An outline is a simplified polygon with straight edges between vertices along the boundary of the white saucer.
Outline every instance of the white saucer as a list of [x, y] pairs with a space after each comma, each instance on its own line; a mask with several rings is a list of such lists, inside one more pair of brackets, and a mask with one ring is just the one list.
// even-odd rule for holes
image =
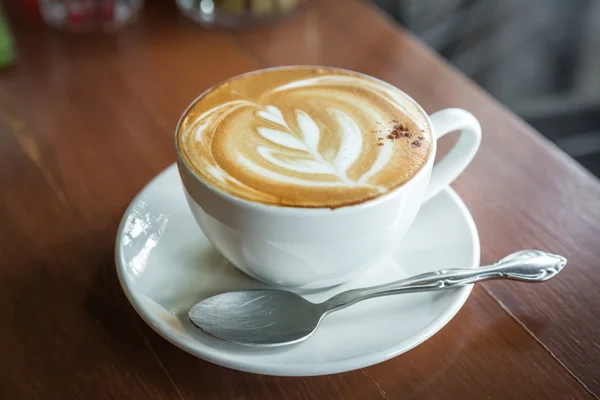
[[[188, 309], [198, 301], [218, 293], [238, 289], [266, 286], [241, 273], [225, 260], [211, 245], [196, 224], [187, 206], [176, 167], [172, 165], [150, 182], [132, 202], [123, 216], [116, 240], [116, 262], [119, 279], [128, 298], [141, 317], [164, 338], [187, 352], [213, 363], [240, 370], [271, 375], [304, 376], [338, 373], [375, 364], [399, 355], [420, 344], [441, 329], [460, 309], [472, 290], [471, 286], [452, 291], [399, 295], [366, 301], [331, 315], [325, 319], [316, 333], [305, 342], [288, 347], [269, 349], [248, 348], [214, 339], [194, 328], [187, 318]], [[453, 190], [447, 189], [424, 206], [394, 255], [349, 283], [322, 292], [305, 295], [311, 301], [321, 301], [342, 290], [387, 282], [423, 272], [445, 268], [478, 266], [480, 257], [478, 233], [468, 209]]]

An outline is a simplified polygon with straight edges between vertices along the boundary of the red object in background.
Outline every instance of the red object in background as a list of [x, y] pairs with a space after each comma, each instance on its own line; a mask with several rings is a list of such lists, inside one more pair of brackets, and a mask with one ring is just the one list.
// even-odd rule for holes
[[61, 29], [73, 32], [77, 32], [97, 30], [106, 31], [113, 31], [122, 27], [135, 20], [143, 4], [143, 0], [27, 0], [30, 7], [32, 2], [38, 3], [42, 19], [49, 25]]
[[25, 6], [25, 8], [33, 10], [38, 10], [39, 13], [38, 0], [21, 0], [22, 4], [26, 5]]
[[66, 2], [65, 1], [64, 6], [67, 10], [67, 14], [66, 21], [68, 25], [74, 27], [78, 27], [88, 23], [93, 19], [95, 6], [93, 1], [89, 1]]
[[21, 3], [27, 11], [28, 14], [37, 17], [35, 18], [39, 18], [41, 17], [40, 13], [38, 0], [21, 0]]
[[110, 2], [108, 3], [104, 3], [99, 7], [95, 10], [95, 17], [97, 21], [107, 22], [113, 20], [115, 16], [115, 10], [116, 6], [114, 2]]
[[66, 3], [66, 6], [68, 10], [67, 16], [67, 20], [70, 25], [75, 26], [93, 23], [99, 24], [113, 21], [115, 14], [115, 9], [117, 5], [115, 0], [106, 0], [102, 1], [88, 0], [80, 0], [78, 1]]

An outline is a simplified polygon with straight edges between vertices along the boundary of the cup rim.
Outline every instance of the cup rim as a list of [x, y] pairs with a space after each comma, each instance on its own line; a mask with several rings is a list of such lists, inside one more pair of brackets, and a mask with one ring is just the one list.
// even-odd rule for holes
[[[244, 208], [279, 213], [302, 213], [303, 215], [329, 213], [333, 212], [342, 213], [360, 209], [371, 208], [393, 196], [422, 175], [428, 164], [432, 162], [437, 150], [437, 142], [429, 115], [415, 99], [399, 88], [390, 83], [367, 74], [343, 68], [319, 65], [299, 64], [263, 68], [236, 75], [223, 80], [211, 86], [192, 100], [181, 115], [176, 126], [174, 136], [175, 148], [178, 162], [178, 166], [183, 166], [191, 177], [221, 199], [234, 203]], [[219, 188], [202, 178], [188, 163], [183, 156], [179, 144], [179, 131], [183, 120], [190, 110], [198, 101], [218, 87], [231, 80], [268, 71], [286, 69], [296, 69], [298, 68], [319, 68], [350, 73], [374, 80], [398, 91], [411, 102], [424, 117], [432, 135], [432, 147], [427, 158], [419, 170], [409, 180], [381, 195], [361, 202], [337, 207], [308, 207], [286, 206], [256, 202], [232, 195]]]

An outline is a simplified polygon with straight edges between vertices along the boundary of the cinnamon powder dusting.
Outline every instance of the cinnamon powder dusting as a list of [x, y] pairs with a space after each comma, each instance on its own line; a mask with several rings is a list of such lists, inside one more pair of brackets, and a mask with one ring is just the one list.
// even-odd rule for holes
[[[390, 131], [388, 127], [384, 132], [382, 128], [380, 128], [381, 124], [377, 122], [377, 127], [373, 133], [377, 135], [376, 144], [378, 146], [383, 146], [386, 139], [392, 141], [400, 140], [404, 138], [407, 139], [407, 143], [409, 143], [414, 147], [421, 147], [424, 136], [420, 133], [413, 133], [407, 125], [398, 122], [398, 120], [391, 120], [393, 124]], [[410, 140], [416, 135], [416, 140]], [[424, 132], [424, 130], [420, 130], [420, 132]], [[382, 134], [385, 136], [378, 136]]]

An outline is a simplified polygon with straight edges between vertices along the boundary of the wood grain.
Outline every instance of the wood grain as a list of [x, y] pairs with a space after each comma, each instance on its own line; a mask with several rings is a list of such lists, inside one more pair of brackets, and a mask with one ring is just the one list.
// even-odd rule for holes
[[[294, 17], [268, 27], [238, 32], [208, 32], [179, 17], [172, 3], [150, 2], [140, 22], [114, 36], [93, 35], [72, 36], [44, 28], [20, 9], [18, 1], [7, 2], [18, 48], [18, 64], [0, 73], [0, 300], [0, 399], [243, 399], [365, 399], [380, 398], [599, 399], [600, 390], [598, 378], [600, 318], [600, 273], [600, 187], [597, 180], [391, 21], [359, 0], [318, 0]], [[448, 106], [464, 107], [478, 116], [484, 129], [484, 141], [475, 162], [454, 186], [471, 209], [481, 234], [483, 262], [491, 261], [520, 248], [535, 247], [567, 255], [570, 261], [565, 273], [550, 283], [537, 286], [494, 283], [477, 288], [459, 315], [431, 340], [406, 354], [376, 366], [338, 375], [310, 378], [274, 378], [232, 371], [198, 360], [162, 340], [139, 319], [120, 290], [114, 271], [113, 242], [117, 224], [128, 202], [149, 179], [173, 161], [172, 132], [180, 113], [195, 96], [222, 79], [253, 69], [282, 64], [324, 64], [357, 70], [385, 79], [413, 95], [429, 112]]]

